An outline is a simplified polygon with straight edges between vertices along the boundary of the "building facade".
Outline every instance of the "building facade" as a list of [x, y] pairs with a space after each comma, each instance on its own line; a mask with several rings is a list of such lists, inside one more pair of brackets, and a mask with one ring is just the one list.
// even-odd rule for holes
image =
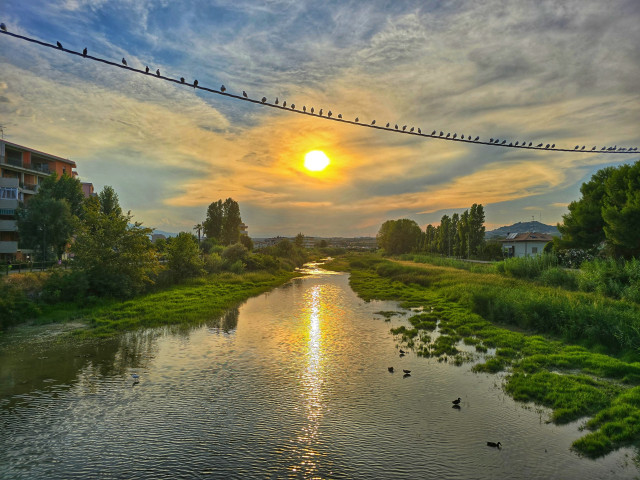
[[528, 232], [524, 233], [516, 233], [508, 234], [506, 239], [502, 241], [503, 251], [505, 258], [511, 258], [515, 257], [519, 258], [535, 256], [542, 254], [545, 245], [551, 241], [553, 241], [553, 236], [548, 234], [532, 232]]
[[59, 177], [63, 175], [76, 176], [74, 169], [77, 165], [73, 161], [9, 142], [5, 140], [0, 140], [0, 261], [4, 262], [17, 260], [22, 261], [32, 252], [20, 248], [16, 220], [16, 210], [21, 202], [27, 203], [29, 198], [37, 193], [40, 183], [48, 176], [54, 173]]

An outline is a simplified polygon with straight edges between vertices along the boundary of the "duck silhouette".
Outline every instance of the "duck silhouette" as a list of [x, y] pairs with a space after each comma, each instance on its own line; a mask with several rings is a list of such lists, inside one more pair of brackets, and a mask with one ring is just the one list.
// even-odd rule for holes
[[461, 399], [459, 396], [457, 399], [452, 401], [453, 404], [456, 405], [460, 404], [461, 400]]
[[502, 442], [496, 442], [498, 443], [492, 442], [487, 442], [487, 446], [500, 449], [502, 444], [500, 443]]

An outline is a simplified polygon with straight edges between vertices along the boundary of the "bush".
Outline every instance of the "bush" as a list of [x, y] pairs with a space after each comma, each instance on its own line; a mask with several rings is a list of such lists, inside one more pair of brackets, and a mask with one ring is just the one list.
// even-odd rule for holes
[[77, 270], [68, 272], [63, 272], [55, 269], [49, 276], [42, 289], [42, 300], [47, 303], [70, 302], [78, 302], [85, 298], [89, 290], [90, 285], [86, 274], [82, 271]]
[[546, 254], [533, 257], [517, 258], [509, 258], [500, 263], [496, 268], [499, 273], [503, 273], [518, 278], [537, 279], [542, 272], [548, 269], [557, 267], [558, 263], [557, 259], [554, 255]]
[[206, 272], [210, 274], [214, 273], [218, 273], [223, 270], [224, 262], [219, 254], [214, 253], [205, 256], [204, 263], [204, 268]]
[[244, 261], [249, 254], [247, 248], [243, 245], [239, 243], [236, 243], [225, 248], [221, 255], [226, 264], [230, 266], [238, 261]]
[[636, 302], [640, 302], [640, 260], [632, 259], [628, 261], [608, 259], [595, 259], [594, 260], [583, 262], [579, 278], [579, 286], [580, 290], [599, 293], [599, 294], [617, 299], [622, 298]]
[[39, 312], [37, 307], [27, 296], [24, 290], [15, 285], [5, 282], [0, 282], [0, 330], [6, 329], [32, 317], [37, 316]]
[[540, 275], [540, 280], [544, 285], [558, 287], [562, 287], [571, 290], [576, 290], [578, 286], [578, 281], [577, 276], [574, 272], [568, 271], [559, 267], [555, 267], [543, 271]]
[[241, 260], [238, 260], [229, 266], [229, 271], [236, 274], [241, 274], [243, 273], [245, 269], [245, 265]]

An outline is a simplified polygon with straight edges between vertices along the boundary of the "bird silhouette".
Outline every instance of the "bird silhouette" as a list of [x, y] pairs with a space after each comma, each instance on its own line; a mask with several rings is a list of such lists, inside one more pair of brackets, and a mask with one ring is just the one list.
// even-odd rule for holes
[[479, 140], [479, 136], [477, 136], [474, 140], [474, 141], [478, 141]]
[[518, 146], [519, 144], [518, 140], [517, 142], [516, 140], [515, 146]]
[[266, 97], [262, 97], [261, 101], [262, 103], [266, 103], [267, 99]]
[[304, 113], [305, 111], [306, 113], [306, 106], [303, 105], [303, 109], [302, 107]]
[[392, 367], [388, 367], [388, 371], [391, 373], [395, 372], [394, 371], [394, 367], [390, 366]]
[[286, 107], [287, 103], [286, 101], [283, 101], [283, 105], [282, 103], [283, 108]]
[[58, 49], [62, 49], [63, 48], [62, 44], [58, 41], [56, 42], [57, 46]]
[[493, 443], [495, 442], [487, 442], [487, 446], [500, 449], [501, 447], [501, 442]]
[[439, 135], [441, 138], [444, 134], [443, 131], [440, 131]]
[[585, 150], [585, 146], [583, 145], [581, 148], [581, 150]]
[[292, 103], [290, 107], [292, 110], [295, 110], [295, 104]]
[[355, 120], [356, 123], [359, 122], [359, 117], [356, 117]]
[[329, 118], [332, 117], [332, 111], [330, 110], [327, 114], [327, 115]]
[[4, 23], [0, 23], [0, 30], [1, 30], [5, 32], [7, 31], [6, 25]]
[[410, 132], [414, 132], [414, 127], [411, 127]]
[[494, 139], [492, 138], [490, 138], [490, 143], [493, 143]]
[[549, 144], [545, 144], [547, 145], [544, 147], [548, 149], [550, 146]]
[[323, 114], [323, 109], [321, 108], [318, 114], [318, 115], [322, 116]]
[[146, 66], [145, 69], [145, 73], [146, 73], [148, 74], [150, 70], [148, 66]]
[[575, 150], [579, 149], [579, 145], [577, 145], [574, 147], [574, 151]]
[[338, 118], [340, 119], [344, 118], [342, 116], [342, 114], [338, 114]]
[[88, 52], [87, 48], [86, 47], [84, 48], [82, 53], [84, 57], [86, 57]]
[[313, 115], [314, 113], [314, 107], [310, 107], [312, 108], [310, 110]]
[[246, 92], [247, 91], [242, 90], [244, 91], [242, 93], [243, 97], [248, 98], [248, 96]]
[[453, 137], [451, 138], [456, 139], [457, 137], [457, 133], [454, 133]]
[[408, 353], [403, 350], [404, 349], [399, 349], [399, 353], [402, 354]]
[[274, 104], [277, 105], [279, 104], [279, 100], [277, 96], [276, 98]]
[[386, 128], [389, 128], [390, 124], [391, 123], [387, 123], [386, 126]]
[[451, 132], [447, 133], [446, 138], [449, 138], [451, 134], [449, 133]]
[[406, 374], [410, 374], [411, 372], [411, 370], [403, 369], [403, 372]]
[[460, 404], [461, 400], [461, 399], [459, 396], [457, 399], [452, 401], [453, 404], [456, 405]]
[[198, 81], [196, 78], [193, 82], [193, 88], [196, 88], [198, 85]]
[[607, 147], [605, 146], [603, 146], [601, 150], [602, 151], [606, 150]]
[[395, 124], [395, 129], [398, 130], [398, 128], [399, 128], [397, 124]]
[[[463, 141], [465, 137], [462, 133], [460, 138], [461, 138]], [[470, 140], [470, 137], [469, 138]]]
[[376, 121], [375, 118], [373, 121], [372, 119], [371, 125], [375, 125]]
[[422, 129], [418, 128], [418, 134], [422, 134], [421, 130]]
[[159, 76], [161, 75], [160, 71], [158, 68], [156, 71], [156, 75]]
[[513, 147], [513, 143], [509, 143], [509, 147]]
[[528, 146], [531, 147], [532, 146], [532, 142], [529, 142]]
[[541, 143], [537, 145], [537, 148], [539, 148], [543, 146], [543, 144]]
[[121, 61], [124, 66], [127, 66], [127, 63], [125, 58], [123, 57]]
[[180, 80], [181, 83], [185, 83], [185, 81], [184, 77], [181, 77]]
[[595, 145], [592, 149], [592, 151], [595, 151], [596, 150], [596, 146]]
[[221, 85], [220, 90], [220, 91], [224, 93], [226, 91], [226, 87], [223, 85]]
[[434, 131], [433, 130], [431, 134], [432, 136], [436, 134], [436, 130], [435, 130]]
[[502, 145], [505, 145], [506, 144], [506, 140], [503, 140], [502, 143]]

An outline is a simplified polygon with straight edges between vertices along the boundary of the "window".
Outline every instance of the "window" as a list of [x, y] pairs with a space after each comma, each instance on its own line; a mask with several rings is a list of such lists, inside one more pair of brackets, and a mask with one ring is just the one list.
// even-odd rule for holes
[[538, 247], [532, 247], [532, 254], [537, 254], [538, 252]]
[[0, 199], [18, 199], [18, 189], [16, 188], [4, 187], [0, 187]]

